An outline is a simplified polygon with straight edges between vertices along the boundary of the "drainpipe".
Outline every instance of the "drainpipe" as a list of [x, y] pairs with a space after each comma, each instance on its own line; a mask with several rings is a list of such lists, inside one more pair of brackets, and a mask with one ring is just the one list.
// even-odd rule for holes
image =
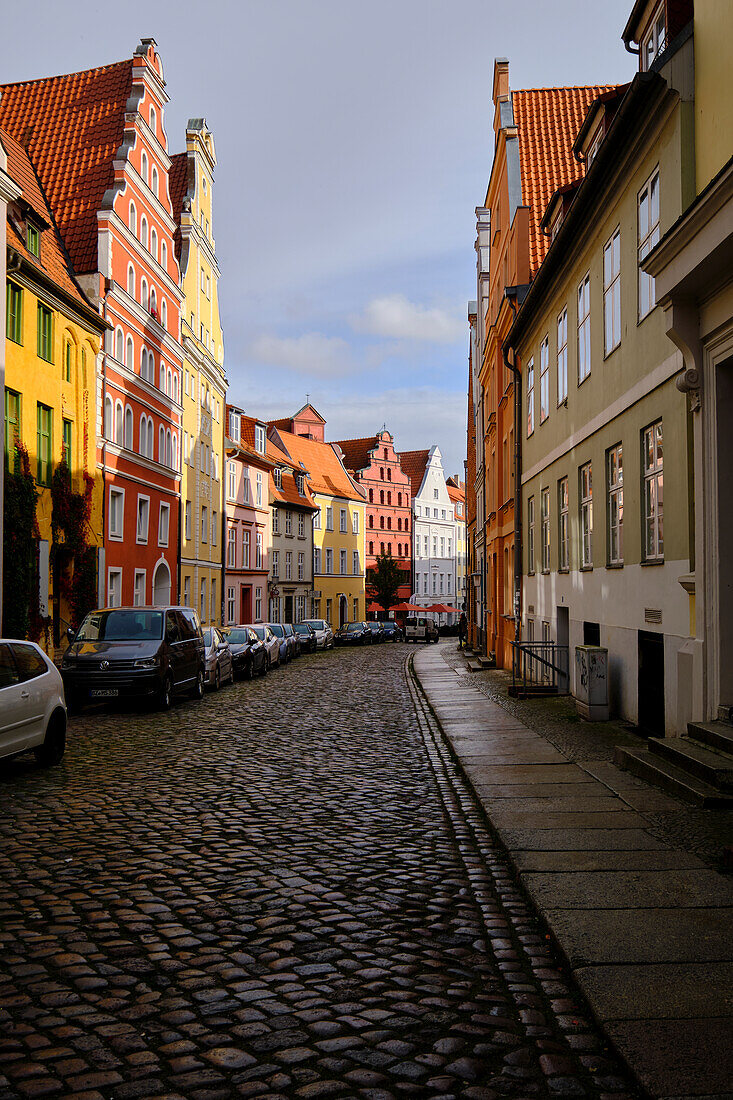
[[[522, 563], [521, 522], [521, 403], [522, 399], [520, 370], [508, 360], [508, 345], [504, 344], [502, 348], [503, 361], [506, 367], [514, 376], [514, 479], [515, 483], [514, 500], [514, 601], [515, 641], [521, 641], [521, 585]], [[515, 318], [517, 311], [516, 301], [512, 298], [508, 298]]]

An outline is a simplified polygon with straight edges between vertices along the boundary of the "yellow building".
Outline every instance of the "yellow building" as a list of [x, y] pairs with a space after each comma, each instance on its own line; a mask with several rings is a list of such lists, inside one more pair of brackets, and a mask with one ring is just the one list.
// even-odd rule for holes
[[186, 151], [171, 158], [170, 184], [174, 215], [179, 227], [176, 243], [185, 300], [182, 310], [182, 341], [184, 349], [183, 422], [181, 512], [180, 601], [197, 609], [203, 624], [222, 624], [223, 571], [224, 457], [226, 381], [218, 296], [219, 273], [213, 235], [212, 198], [216, 158], [213, 138], [204, 119], [190, 119], [186, 133]]
[[272, 439], [293, 461], [295, 469], [303, 469], [316, 509], [313, 518], [313, 617], [326, 619], [334, 630], [348, 621], [365, 619], [365, 497], [346, 470], [335, 447], [316, 438], [298, 435], [278, 427], [271, 427]]
[[[84, 296], [73, 275], [27, 152], [2, 130], [0, 140], [7, 154], [7, 171], [20, 193], [7, 206], [6, 326], [4, 404], [4, 464], [11, 474], [23, 471], [23, 448], [27, 453], [37, 492], [36, 513], [37, 531], [30, 550], [33, 581], [30, 603], [20, 615], [30, 614], [24, 629], [51, 653], [60, 645], [65, 631], [98, 602], [98, 548], [102, 546], [102, 482], [95, 479], [96, 465], [95, 411], [96, 405], [96, 362], [106, 324]], [[18, 590], [7, 584], [3, 606], [5, 628], [18, 631]], [[14, 531], [4, 530], [5, 558], [18, 551], [12, 546]], [[59, 470], [63, 462], [70, 470], [70, 482]]]

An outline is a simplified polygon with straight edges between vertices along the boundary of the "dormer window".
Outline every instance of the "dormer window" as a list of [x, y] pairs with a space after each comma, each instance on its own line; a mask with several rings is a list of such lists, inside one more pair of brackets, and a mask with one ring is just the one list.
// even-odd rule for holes
[[298, 491], [300, 495], [305, 495], [305, 476], [302, 474], [298, 474], [296, 479]]
[[265, 445], [266, 435], [264, 427], [258, 424], [259, 425], [255, 425], [255, 449], [258, 453], [263, 454], [265, 453]]
[[557, 235], [563, 220], [563, 213], [562, 206], [560, 206], [552, 221], [550, 232], [551, 239], [553, 242]]
[[273, 472], [273, 476], [274, 482], [279, 491], [282, 489], [282, 472], [280, 468], [276, 468]]
[[586, 169], [590, 166], [598, 152], [604, 136], [604, 129], [602, 123], [598, 128], [593, 138], [588, 147], [586, 158]]
[[666, 48], [666, 25], [664, 1], [657, 7], [648, 30], [641, 41], [640, 58], [642, 71], [648, 71], [658, 56]]
[[28, 222], [26, 238], [28, 251], [35, 256], [40, 258], [40, 230], [34, 225]]
[[229, 417], [229, 437], [235, 442], [240, 442], [241, 436], [241, 423], [240, 414], [234, 412], [230, 412]]

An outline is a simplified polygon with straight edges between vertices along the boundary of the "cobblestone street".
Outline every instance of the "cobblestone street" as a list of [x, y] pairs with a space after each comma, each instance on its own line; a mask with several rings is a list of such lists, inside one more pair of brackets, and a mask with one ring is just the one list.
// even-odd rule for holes
[[0, 1100], [33, 1097], [216, 1100], [232, 1097], [502, 1097], [622, 1097], [636, 1094], [596, 1030], [445, 747], [433, 718], [405, 669], [408, 646], [384, 645], [308, 656], [261, 680], [235, 684], [197, 704], [179, 703], [169, 712], [89, 712], [71, 721], [68, 751], [61, 767], [42, 772], [31, 758], [3, 764], [0, 776]]

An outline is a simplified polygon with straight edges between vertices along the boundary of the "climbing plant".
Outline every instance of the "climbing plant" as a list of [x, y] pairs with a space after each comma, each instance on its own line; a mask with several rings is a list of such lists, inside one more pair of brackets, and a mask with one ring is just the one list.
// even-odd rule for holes
[[94, 479], [84, 472], [84, 490], [80, 493], [73, 492], [70, 469], [63, 460], [53, 474], [51, 486], [52, 510], [52, 541], [51, 554], [54, 565], [54, 574], [69, 605], [71, 616], [71, 626], [76, 630], [84, 617], [96, 604], [97, 587], [96, 582], [96, 548], [88, 544]]
[[37, 493], [26, 448], [18, 441], [13, 472], [7, 467], [4, 472], [3, 559], [3, 606], [2, 629], [5, 637], [39, 639], [44, 629], [44, 620], [40, 613], [38, 598], [38, 546], [39, 532], [36, 516]]

